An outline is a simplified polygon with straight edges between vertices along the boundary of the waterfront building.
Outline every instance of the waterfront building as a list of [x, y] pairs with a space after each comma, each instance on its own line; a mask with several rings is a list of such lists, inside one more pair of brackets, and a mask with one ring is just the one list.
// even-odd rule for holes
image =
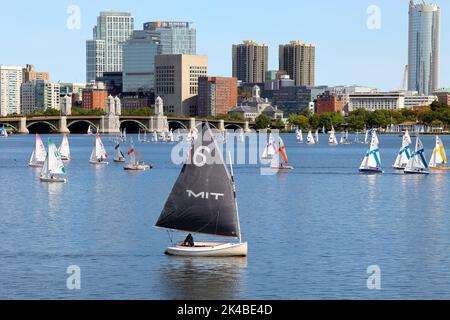
[[96, 78], [96, 82], [100, 82], [103, 83], [106, 89], [110, 95], [115, 96], [120, 95], [123, 91], [123, 73], [121, 72], [105, 72], [104, 71], [103, 76], [99, 77]]
[[60, 83], [60, 100], [67, 95], [71, 98], [72, 106], [73, 107], [81, 107], [82, 105], [82, 96], [83, 90], [86, 88], [86, 84], [82, 83]]
[[291, 41], [289, 44], [279, 45], [279, 70], [285, 71], [295, 82], [296, 86], [315, 86], [315, 46], [311, 44], [306, 44], [300, 41]]
[[154, 22], [150, 22], [144, 23], [144, 30], [151, 35], [153, 39], [160, 43], [161, 47], [161, 54], [181, 54], [196, 55], [196, 30], [193, 26], [193, 22], [165, 21], [156, 21]]
[[21, 67], [9, 66], [4, 66], [0, 65], [0, 116], [6, 116], [12, 114], [20, 114], [21, 98], [21, 91], [22, 77], [23, 75]]
[[450, 88], [442, 88], [437, 90], [433, 93], [437, 98], [439, 103], [450, 105]]
[[435, 95], [421, 95], [417, 93], [419, 92], [413, 91], [406, 91], [405, 94], [405, 108], [409, 109], [413, 109], [422, 107], [426, 106], [430, 106], [433, 102], [438, 100], [438, 97]]
[[151, 33], [144, 31], [134, 31], [133, 36], [123, 45], [123, 92], [127, 93], [134, 92], [148, 92], [154, 90], [155, 86], [155, 56], [161, 53], [161, 47], [158, 40], [155, 40]]
[[50, 108], [51, 109], [60, 110], [60, 84], [51, 82], [47, 80], [32, 80], [27, 82], [26, 82], [21, 85], [21, 114], [30, 114], [36, 111], [42, 112]]
[[259, 44], [248, 39], [241, 44], [232, 45], [232, 76], [246, 83], [264, 83], [266, 74], [268, 70], [268, 47], [264, 44]]
[[82, 94], [82, 107], [89, 110], [96, 109], [106, 110], [106, 100], [108, 96], [108, 92], [103, 83], [99, 82], [92, 82], [87, 85]]
[[229, 111], [237, 105], [237, 78], [221, 77], [199, 77], [198, 84], [199, 87], [198, 102], [199, 109], [198, 116], [214, 116], [228, 114]]
[[198, 115], [198, 77], [207, 76], [208, 72], [208, 57], [199, 55], [169, 54], [167, 55], [157, 55], [155, 60], [156, 76], [156, 95], [164, 99], [164, 106], [165, 112], [172, 113], [176, 115], [193, 116]]
[[440, 7], [436, 4], [428, 4], [423, 1], [418, 3], [414, 0], [410, 0], [409, 9], [409, 39], [408, 62], [408, 90], [427, 95], [435, 91], [439, 87], [440, 53]]
[[269, 99], [265, 98], [261, 98], [261, 91], [259, 86], [255, 85], [252, 90], [252, 97], [249, 98], [242, 102], [242, 104], [232, 109], [229, 113], [231, 115], [236, 114], [240, 114], [250, 121], [254, 121], [259, 115], [264, 114], [274, 119], [283, 119], [285, 113], [276, 106], [273, 106]]
[[123, 50], [123, 44], [129, 39], [133, 32], [134, 28], [134, 19], [130, 13], [109, 11], [102, 11], [97, 19], [97, 24], [93, 29], [93, 39], [86, 42], [86, 78], [87, 82], [95, 81], [97, 77], [102, 77], [104, 72], [122, 72]]
[[50, 80], [50, 77], [48, 72], [39, 72], [35, 71], [35, 67], [33, 65], [27, 64], [25, 68], [22, 69], [22, 81], [23, 83], [34, 80]]
[[338, 112], [343, 113], [346, 105], [348, 101], [346, 95], [334, 94], [329, 91], [325, 91], [325, 92], [317, 97], [316, 108], [316, 113], [319, 115], [326, 112]]

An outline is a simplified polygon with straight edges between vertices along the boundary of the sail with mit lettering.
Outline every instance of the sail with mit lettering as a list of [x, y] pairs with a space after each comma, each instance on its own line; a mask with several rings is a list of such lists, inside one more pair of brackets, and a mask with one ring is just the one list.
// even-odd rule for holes
[[222, 151], [218, 146], [213, 134], [208, 124], [203, 124], [201, 135], [193, 144], [187, 160], [183, 167], [156, 225], [158, 227], [175, 230], [196, 233], [239, 238], [239, 226], [235, 192], [233, 186], [233, 182], [222, 156]]

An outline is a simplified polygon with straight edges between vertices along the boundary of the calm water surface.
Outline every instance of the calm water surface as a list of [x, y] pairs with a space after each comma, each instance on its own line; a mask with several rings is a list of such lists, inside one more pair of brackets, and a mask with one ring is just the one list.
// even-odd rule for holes
[[[243, 236], [249, 243], [249, 257], [245, 259], [191, 259], [168, 257], [162, 253], [170, 241], [168, 233], [152, 228], [181, 169], [170, 161], [171, 144], [136, 144], [144, 159], [155, 165], [155, 170], [135, 174], [124, 172], [122, 165], [114, 164], [99, 169], [88, 164], [93, 138], [79, 135], [70, 136], [73, 159], [67, 167], [69, 183], [65, 185], [40, 184], [38, 171], [27, 166], [34, 142], [34, 135], [0, 139], [0, 299], [348, 299], [450, 298], [450, 212], [449, 207], [450, 173], [438, 172], [428, 176], [406, 176], [390, 169], [401, 142], [399, 136], [380, 136], [382, 158], [387, 171], [381, 176], [359, 175], [357, 170], [367, 147], [362, 144], [328, 147], [325, 136], [317, 147], [295, 144], [293, 135], [284, 136], [290, 160], [296, 171], [270, 176], [260, 176], [259, 166], [239, 166], [235, 167]], [[382, 274], [382, 291], [367, 290], [367, 268], [370, 264], [380, 266]], [[66, 287], [68, 265], [78, 265], [81, 269], [81, 291], [69, 291]], [[429, 157], [435, 138], [427, 135], [423, 140]], [[113, 154], [113, 144], [104, 138], [109, 153]], [[174, 240], [181, 240], [185, 234], [173, 234]], [[444, 143], [450, 147], [450, 138], [443, 136]], [[62, 136], [52, 136], [58, 145]]]

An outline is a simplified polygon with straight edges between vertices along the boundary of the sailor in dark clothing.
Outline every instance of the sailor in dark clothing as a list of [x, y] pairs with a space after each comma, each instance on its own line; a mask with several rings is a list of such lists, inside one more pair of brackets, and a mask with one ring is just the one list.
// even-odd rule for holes
[[190, 234], [189, 234], [183, 243], [184, 246], [189, 247], [194, 247], [194, 239], [192, 235]]

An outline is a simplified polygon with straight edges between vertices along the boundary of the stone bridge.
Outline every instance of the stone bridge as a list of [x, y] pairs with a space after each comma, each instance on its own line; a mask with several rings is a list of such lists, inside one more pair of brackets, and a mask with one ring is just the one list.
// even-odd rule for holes
[[[0, 127], [4, 126], [8, 131], [19, 134], [38, 133], [86, 133], [90, 125], [94, 131], [107, 134], [117, 134], [122, 129], [126, 128], [128, 132], [136, 132], [139, 130], [143, 132], [161, 132], [168, 129], [189, 129], [195, 126], [195, 124], [206, 119], [194, 118], [146, 116], [31, 116], [27, 117], [12, 117], [0, 118]], [[243, 130], [247, 132], [254, 126], [247, 121], [239, 121], [207, 120], [212, 127], [221, 130]]]

